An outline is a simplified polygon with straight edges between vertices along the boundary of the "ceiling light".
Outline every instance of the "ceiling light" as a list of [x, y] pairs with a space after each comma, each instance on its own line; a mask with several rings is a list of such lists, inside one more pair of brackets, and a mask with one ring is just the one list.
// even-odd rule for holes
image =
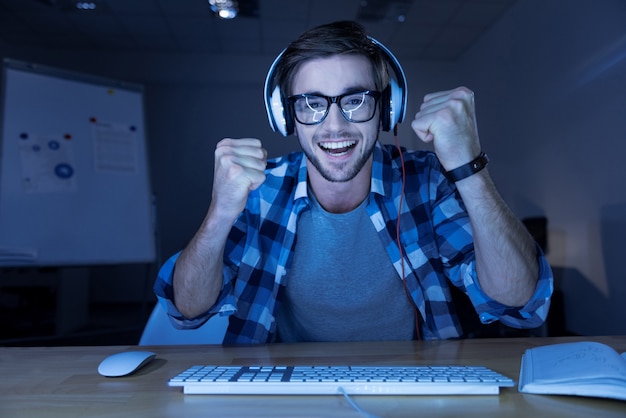
[[95, 2], [91, 1], [78, 1], [75, 3], [75, 7], [80, 10], [94, 10], [97, 8], [97, 4]]
[[207, 0], [210, 6], [212, 11], [220, 18], [225, 19], [232, 19], [236, 17], [238, 13], [238, 2], [234, 0]]

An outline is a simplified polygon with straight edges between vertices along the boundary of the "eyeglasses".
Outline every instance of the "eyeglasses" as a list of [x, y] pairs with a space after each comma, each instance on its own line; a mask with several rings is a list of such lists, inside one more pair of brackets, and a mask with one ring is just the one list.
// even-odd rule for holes
[[339, 96], [331, 97], [321, 95], [305, 94], [290, 96], [288, 100], [292, 107], [295, 118], [299, 123], [306, 125], [312, 125], [321, 123], [327, 116], [332, 103], [336, 103], [345, 119], [350, 122], [357, 123], [367, 122], [372, 119], [375, 113], [377, 100], [382, 96], [379, 91], [364, 91], [347, 93]]

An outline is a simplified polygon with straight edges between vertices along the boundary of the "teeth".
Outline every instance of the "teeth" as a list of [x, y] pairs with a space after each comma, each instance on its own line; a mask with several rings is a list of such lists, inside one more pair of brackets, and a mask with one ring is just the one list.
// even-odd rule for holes
[[327, 142], [318, 144], [323, 148], [326, 149], [336, 149], [347, 148], [352, 146], [355, 145], [356, 141], [341, 141], [339, 142]]

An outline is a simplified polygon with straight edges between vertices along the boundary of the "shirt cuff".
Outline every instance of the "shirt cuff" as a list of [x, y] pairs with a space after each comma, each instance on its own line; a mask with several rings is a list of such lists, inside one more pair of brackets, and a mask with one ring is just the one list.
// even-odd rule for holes
[[[539, 272], [539, 276], [534, 294], [528, 302], [522, 307], [513, 307], [501, 304], [488, 296], [481, 289], [476, 277], [472, 277], [472, 285], [466, 287], [468, 294], [474, 305], [482, 323], [487, 324], [498, 320], [505, 325], [514, 328], [535, 328], [541, 326], [546, 320], [548, 314], [554, 283], [553, 274], [549, 264], [540, 248], [537, 245]], [[476, 269], [472, 269], [474, 276]]]
[[159, 303], [160, 303], [175, 327], [178, 329], [193, 329], [197, 328], [207, 321], [208, 317], [213, 316], [208, 312], [195, 318], [191, 319], [186, 318], [175, 306], [173, 300], [173, 274], [176, 262], [181, 252], [178, 252], [169, 258], [160, 269], [153, 289]]

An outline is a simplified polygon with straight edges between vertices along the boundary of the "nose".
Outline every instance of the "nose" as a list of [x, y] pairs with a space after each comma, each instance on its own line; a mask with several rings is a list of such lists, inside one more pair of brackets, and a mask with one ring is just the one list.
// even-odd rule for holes
[[331, 103], [331, 104], [328, 110], [328, 113], [323, 123], [325, 127], [333, 128], [334, 127], [343, 125], [349, 123], [345, 118], [341, 111], [338, 103]]

